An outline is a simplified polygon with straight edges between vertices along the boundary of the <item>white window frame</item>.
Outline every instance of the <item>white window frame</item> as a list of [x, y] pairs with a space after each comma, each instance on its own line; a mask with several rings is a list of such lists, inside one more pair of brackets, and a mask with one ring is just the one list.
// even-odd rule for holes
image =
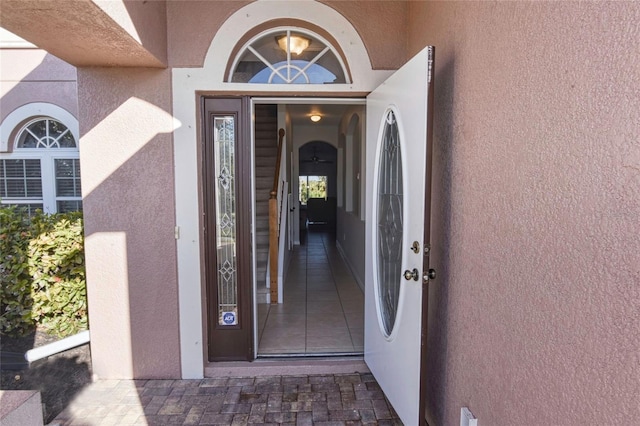
[[[42, 202], [44, 213], [57, 213], [57, 201], [78, 200], [78, 197], [56, 197], [55, 159], [79, 159], [79, 128], [77, 119], [67, 111], [53, 104], [39, 103], [32, 103], [16, 109], [5, 118], [0, 128], [2, 143], [0, 154], [0, 159], [6, 160], [19, 159], [39, 159], [41, 167], [42, 199], [24, 198], [4, 198], [0, 200], [0, 204], [9, 204], [13, 205], [26, 204], [38, 204]], [[39, 119], [52, 119], [58, 121], [69, 129], [76, 143], [76, 148], [18, 148], [18, 138], [26, 126]]]
[[[310, 83], [306, 74], [306, 70], [318, 61], [323, 56], [329, 53], [333, 55], [340, 65], [344, 78], [345, 82], [340, 84], [352, 84], [351, 77], [343, 59], [338, 51], [328, 40], [316, 33], [305, 28], [292, 26], [283, 26], [279, 27], [274, 27], [264, 31], [251, 38], [238, 52], [234, 59], [226, 81], [233, 82], [233, 76], [241, 60], [248, 50], [261, 60], [273, 72], [272, 77], [277, 74], [288, 84], [301, 84], [299, 83], [294, 83], [297, 78], [301, 76], [307, 79], [307, 84], [317, 84], [315, 83]], [[284, 33], [288, 39], [292, 32], [304, 35], [317, 40], [324, 44], [324, 49], [319, 53], [301, 70], [291, 63], [294, 59], [291, 52], [287, 49], [287, 53], [286, 65], [277, 68], [259, 53], [253, 46], [255, 42], [265, 37], [278, 34]], [[295, 69], [299, 74], [293, 77], [289, 75], [284, 76], [280, 72], [281, 68], [289, 70]], [[266, 84], [272, 84], [271, 82]]]

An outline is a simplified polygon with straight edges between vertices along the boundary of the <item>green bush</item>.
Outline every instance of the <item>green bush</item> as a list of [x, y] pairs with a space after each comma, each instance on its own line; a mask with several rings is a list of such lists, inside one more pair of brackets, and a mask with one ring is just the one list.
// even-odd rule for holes
[[0, 213], [0, 333], [11, 336], [20, 336], [33, 331], [35, 324], [31, 317], [31, 310], [33, 303], [31, 296], [31, 281], [28, 268], [28, 246], [31, 236], [31, 230], [28, 216], [15, 207], [2, 207]]
[[0, 248], [3, 253], [10, 253], [10, 256], [4, 256], [0, 268], [2, 281], [0, 330], [3, 334], [20, 335], [30, 332], [36, 324], [43, 326], [47, 331], [62, 337], [74, 334], [87, 328], [87, 310], [84, 256], [83, 223], [81, 213], [69, 213], [48, 215], [38, 211], [29, 220], [22, 210], [12, 207], [0, 209]]

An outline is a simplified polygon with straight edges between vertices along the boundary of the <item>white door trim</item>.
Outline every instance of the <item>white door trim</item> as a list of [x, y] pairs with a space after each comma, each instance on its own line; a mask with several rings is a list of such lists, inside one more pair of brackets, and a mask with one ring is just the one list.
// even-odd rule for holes
[[[198, 138], [200, 133], [198, 98], [196, 92], [227, 92], [231, 95], [240, 92], [317, 93], [368, 93], [393, 72], [386, 70], [373, 70], [365, 47], [356, 30], [346, 18], [330, 7], [316, 1], [306, 0], [302, 1], [257, 1], [242, 8], [232, 15], [217, 32], [208, 51], [202, 68], [173, 68], [172, 75], [173, 115], [178, 125], [173, 135], [175, 185], [175, 214], [179, 237], [176, 242], [177, 254], [181, 374], [183, 379], [195, 379], [204, 377], [206, 342], [203, 316], [205, 303], [203, 281], [201, 228], [202, 196]], [[354, 81], [350, 84], [328, 85], [273, 85], [230, 83], [224, 83], [224, 69], [236, 43], [247, 30], [270, 20], [288, 18], [305, 20], [319, 26], [334, 36], [343, 50]]]

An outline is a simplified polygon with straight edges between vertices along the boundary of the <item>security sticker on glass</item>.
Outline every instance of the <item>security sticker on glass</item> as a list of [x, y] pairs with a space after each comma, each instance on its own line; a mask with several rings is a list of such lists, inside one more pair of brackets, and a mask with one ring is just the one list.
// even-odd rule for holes
[[237, 318], [235, 312], [223, 312], [222, 315], [222, 324], [225, 325], [237, 325]]

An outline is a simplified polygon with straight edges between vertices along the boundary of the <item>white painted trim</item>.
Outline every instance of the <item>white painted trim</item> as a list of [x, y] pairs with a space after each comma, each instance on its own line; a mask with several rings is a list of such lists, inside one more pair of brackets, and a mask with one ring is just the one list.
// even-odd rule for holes
[[18, 107], [7, 116], [0, 125], [0, 152], [8, 152], [14, 149], [13, 142], [9, 139], [18, 126], [29, 120], [39, 117], [50, 117], [59, 121], [67, 127], [72, 133], [78, 147], [80, 143], [79, 126], [77, 118], [66, 110], [54, 104], [37, 102], [31, 103]]
[[[177, 246], [180, 344], [181, 362], [181, 374], [184, 379], [204, 377], [204, 336], [202, 307], [203, 301], [201, 275], [200, 186], [198, 172], [198, 155], [197, 100], [196, 91], [263, 92], [295, 93], [301, 91], [313, 91], [318, 94], [334, 92], [370, 92], [393, 72], [373, 70], [365, 47], [357, 32], [350, 22], [335, 10], [319, 2], [308, 0], [300, 1], [262, 0], [251, 3], [234, 13], [221, 27], [214, 38], [208, 51], [202, 68], [176, 68], [172, 70], [173, 111], [175, 116], [183, 125], [174, 131], [174, 148], [176, 223], [182, 231]], [[292, 18], [311, 22], [332, 34], [343, 51], [353, 79], [352, 84], [310, 85], [283, 85], [224, 83], [224, 76], [226, 65], [238, 40], [249, 30], [271, 19]]]

